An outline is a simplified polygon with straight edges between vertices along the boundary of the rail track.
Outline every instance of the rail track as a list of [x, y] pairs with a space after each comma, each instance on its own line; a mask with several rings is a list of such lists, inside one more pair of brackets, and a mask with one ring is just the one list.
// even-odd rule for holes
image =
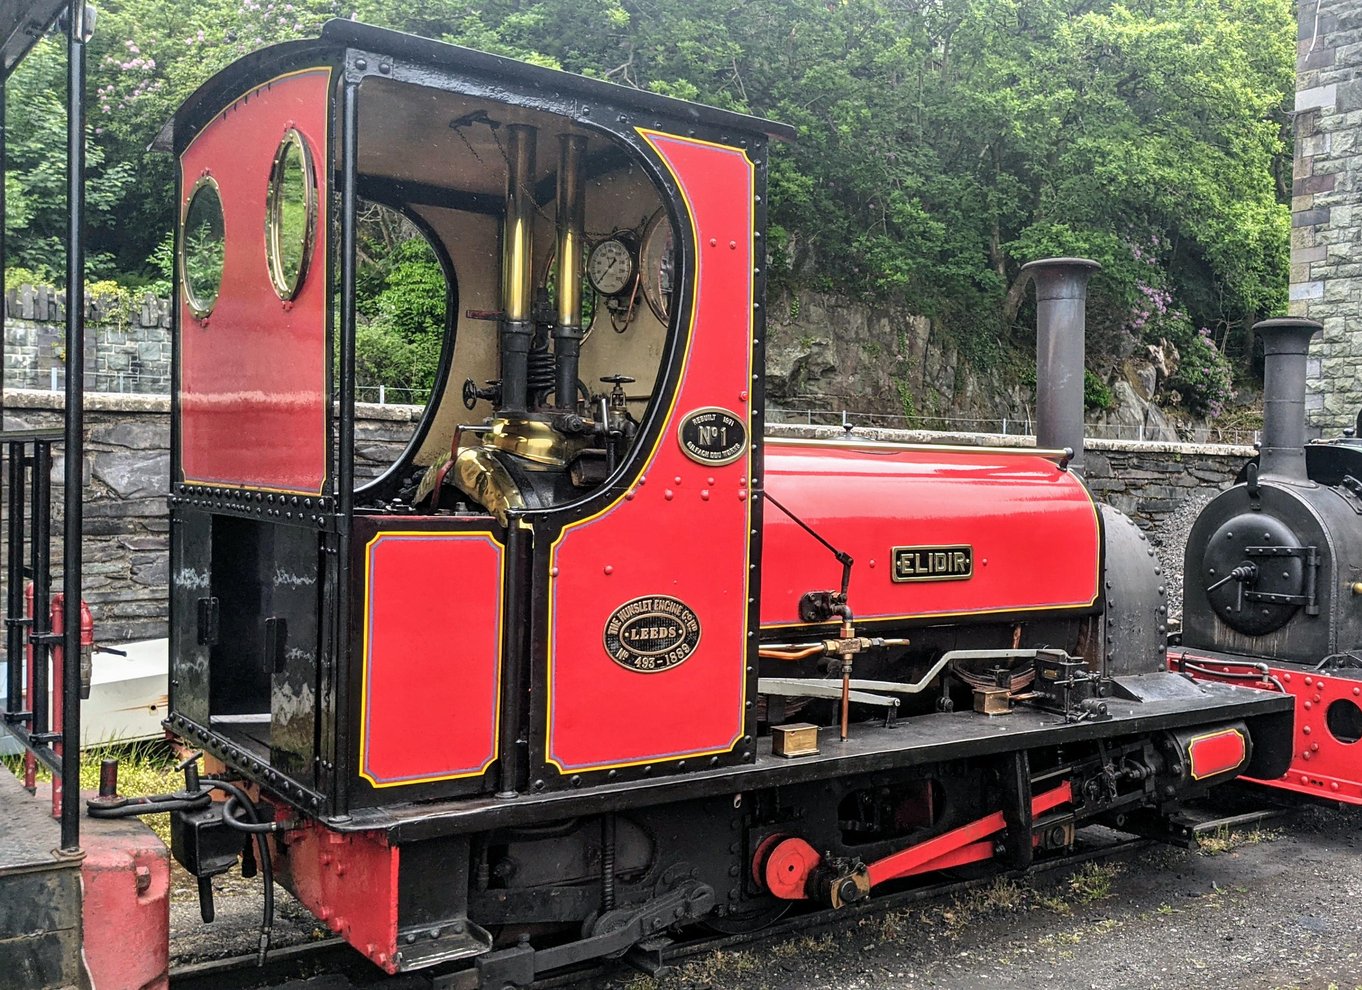
[[[264, 967], [257, 967], [254, 955], [235, 956], [181, 967], [171, 971], [170, 990], [453, 990], [469, 987], [466, 974], [440, 975], [413, 973], [388, 978], [340, 939], [330, 938], [318, 942], [274, 950]], [[717, 950], [734, 949], [795, 934], [815, 935], [845, 927], [849, 922], [972, 891], [993, 883], [1000, 874], [996, 872], [974, 878], [951, 880], [884, 895], [837, 910], [825, 909], [784, 917], [757, 931], [734, 934], [699, 933], [679, 940], [632, 951], [626, 958], [577, 969], [536, 982], [532, 990], [577, 990], [600, 986], [602, 979], [636, 969], [654, 973]], [[1071, 855], [1037, 862], [1027, 870], [1005, 874], [1017, 879], [1030, 879], [1074, 869], [1084, 864], [1130, 854], [1157, 844], [1154, 840], [1120, 835], [1100, 827], [1079, 832], [1086, 847]], [[1193, 816], [1192, 835], [1202, 835], [1283, 818], [1293, 813], [1296, 805], [1269, 803], [1254, 794], [1255, 807], [1224, 815], [1204, 810]]]

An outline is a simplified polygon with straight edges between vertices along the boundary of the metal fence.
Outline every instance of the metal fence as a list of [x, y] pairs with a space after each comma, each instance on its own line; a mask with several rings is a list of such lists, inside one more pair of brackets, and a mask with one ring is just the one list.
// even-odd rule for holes
[[[800, 425], [833, 426], [851, 430], [858, 427], [933, 432], [985, 434], [1024, 437], [1034, 436], [1034, 421], [1029, 417], [910, 416], [849, 410], [773, 408], [767, 410], [767, 422]], [[170, 383], [167, 376], [142, 373], [119, 372], [94, 374], [94, 391], [118, 393], [169, 394]], [[1222, 427], [1212, 421], [1189, 428], [1176, 427], [1180, 442], [1250, 446], [1260, 441], [1260, 431]], [[381, 405], [423, 405], [431, 399], [429, 388], [361, 384], [356, 386], [356, 401]], [[1085, 425], [1085, 435], [1092, 438], [1144, 442], [1169, 441], [1168, 436], [1151, 436], [1143, 424], [1098, 423]], [[58, 392], [65, 387], [62, 369], [52, 368], [48, 388]]]
[[[910, 416], [843, 410], [767, 408], [767, 421], [773, 423], [840, 427], [849, 431], [859, 427], [934, 432], [968, 433], [1026, 437], [1034, 437], [1034, 421], [1029, 417], [1000, 417], [988, 418], [957, 416]], [[1213, 422], [1178, 432], [1177, 442], [1214, 444], [1251, 445], [1260, 441], [1259, 431], [1219, 427]], [[1147, 442], [1165, 442], [1171, 439], [1165, 436], [1151, 436], [1143, 424], [1098, 423], [1085, 425], [1085, 435], [1090, 438]]]

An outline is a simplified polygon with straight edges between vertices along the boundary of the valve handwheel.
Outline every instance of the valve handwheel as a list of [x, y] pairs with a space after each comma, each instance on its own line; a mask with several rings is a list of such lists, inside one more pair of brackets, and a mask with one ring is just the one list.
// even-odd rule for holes
[[500, 380], [487, 380], [487, 388], [479, 388], [471, 378], [465, 380], [462, 389], [462, 400], [466, 409], [473, 410], [480, 398], [495, 401], [499, 392]]
[[636, 379], [626, 375], [615, 374], [601, 377], [599, 380], [603, 383], [607, 383], [613, 385], [610, 396], [610, 406], [615, 409], [624, 409], [627, 405], [627, 398], [622, 385], [634, 383]]

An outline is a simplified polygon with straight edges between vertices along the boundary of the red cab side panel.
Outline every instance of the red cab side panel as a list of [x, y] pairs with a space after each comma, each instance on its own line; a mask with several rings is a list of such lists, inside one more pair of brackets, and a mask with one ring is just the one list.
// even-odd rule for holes
[[368, 543], [366, 553], [362, 715], [360, 772], [375, 788], [481, 776], [495, 759], [497, 746], [502, 628], [503, 549], [488, 532], [426, 532], [381, 532]]
[[[1040, 455], [1026, 451], [913, 448], [899, 445], [767, 440], [765, 486], [767, 492], [836, 547], [855, 558], [850, 594], [857, 622], [1089, 608], [1099, 597], [1100, 529], [1094, 503], [1080, 480]], [[773, 506], [764, 513], [762, 628], [800, 625], [799, 600], [806, 591], [837, 588], [842, 568], [826, 549]], [[894, 548], [919, 548], [916, 559], [931, 564], [920, 554], [967, 548], [972, 562], [968, 577], [952, 565], [927, 574], [896, 573]]]
[[[641, 764], [729, 752], [744, 735], [746, 673], [750, 444], [729, 464], [700, 464], [683, 454], [677, 431], [685, 414], [715, 406], [725, 409], [751, 433], [750, 403], [754, 169], [744, 150], [670, 135], [644, 133], [682, 188], [693, 224], [696, 262], [695, 300], [684, 376], [658, 441], [637, 484], [604, 511], [566, 529], [552, 550], [548, 720], [544, 760], [564, 772]], [[612, 657], [611, 635], [676, 630], [687, 653], [678, 663], [671, 649], [632, 667]]]
[[[216, 303], [206, 318], [195, 318], [181, 292], [179, 305], [180, 453], [183, 482], [231, 485], [310, 494], [322, 494], [326, 482], [328, 438], [326, 346], [327, 280], [328, 124], [331, 69], [319, 68], [283, 76], [244, 95], [203, 129], [181, 156], [181, 218], [201, 178], [215, 181], [222, 201], [225, 241], [222, 282]], [[296, 298], [285, 303], [273, 290], [266, 261], [266, 200], [275, 153], [289, 128], [296, 128], [308, 145], [314, 166], [319, 205], [310, 264]]]

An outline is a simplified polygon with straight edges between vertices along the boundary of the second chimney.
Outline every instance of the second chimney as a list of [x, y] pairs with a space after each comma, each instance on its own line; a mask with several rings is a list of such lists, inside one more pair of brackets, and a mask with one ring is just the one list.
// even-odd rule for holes
[[1253, 326], [1264, 342], [1264, 422], [1260, 447], [1259, 477], [1304, 484], [1308, 482], [1305, 459], [1305, 413], [1306, 361], [1310, 340], [1323, 326], [1309, 319], [1288, 317], [1262, 321]]

